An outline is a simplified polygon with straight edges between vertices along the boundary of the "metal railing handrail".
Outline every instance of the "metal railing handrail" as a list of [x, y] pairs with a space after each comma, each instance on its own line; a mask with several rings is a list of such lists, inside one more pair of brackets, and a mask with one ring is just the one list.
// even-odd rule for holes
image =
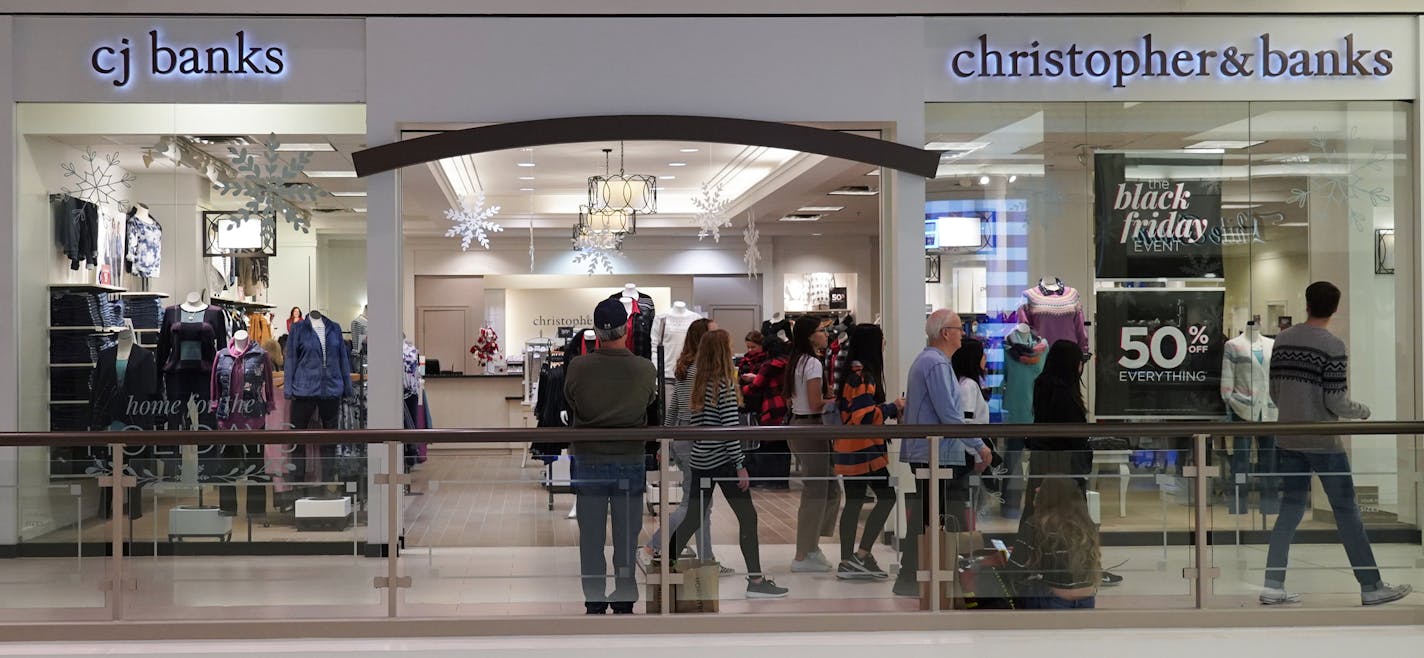
[[515, 428], [314, 430], [217, 430], [89, 432], [0, 432], [0, 446], [80, 447], [116, 443], [139, 446], [264, 444], [413, 443], [462, 443], [628, 441], [735, 439], [777, 440], [803, 438], [863, 438], [916, 439], [928, 437], [955, 438], [1032, 438], [1065, 439], [1105, 437], [1157, 437], [1294, 435], [1309, 436], [1424, 435], [1424, 421], [1318, 422], [1314, 423], [1202, 422], [1177, 421], [1128, 423], [827, 426], [757, 426], [726, 428], [694, 427], [602, 428]]

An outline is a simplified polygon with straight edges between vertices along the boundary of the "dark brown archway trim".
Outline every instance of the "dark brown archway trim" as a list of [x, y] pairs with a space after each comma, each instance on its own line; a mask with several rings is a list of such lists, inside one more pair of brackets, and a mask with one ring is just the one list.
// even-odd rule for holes
[[456, 156], [527, 147], [579, 142], [656, 140], [724, 143], [770, 147], [812, 153], [884, 167], [930, 178], [936, 174], [940, 153], [838, 131], [782, 123], [728, 118], [672, 115], [619, 115], [561, 118], [499, 124], [441, 133], [366, 149], [352, 154], [357, 174], [361, 177]]

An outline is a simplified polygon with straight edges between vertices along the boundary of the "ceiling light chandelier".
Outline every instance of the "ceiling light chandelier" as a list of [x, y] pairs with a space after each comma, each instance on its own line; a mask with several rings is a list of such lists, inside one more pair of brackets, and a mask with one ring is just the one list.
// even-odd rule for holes
[[610, 157], [612, 149], [608, 148], [602, 149], [605, 156], [605, 174], [601, 176], [593, 176], [588, 179], [589, 199], [587, 206], [589, 213], [594, 215], [616, 212], [627, 213], [630, 225], [634, 214], [656, 214], [656, 176], [624, 173], [624, 144], [620, 141], [620, 169], [617, 175], [610, 174]]
[[579, 206], [579, 212], [578, 229], [591, 234], [611, 234], [618, 237], [620, 244], [622, 238], [636, 233], [636, 212], [619, 209], [605, 208], [597, 211], [587, 206]]

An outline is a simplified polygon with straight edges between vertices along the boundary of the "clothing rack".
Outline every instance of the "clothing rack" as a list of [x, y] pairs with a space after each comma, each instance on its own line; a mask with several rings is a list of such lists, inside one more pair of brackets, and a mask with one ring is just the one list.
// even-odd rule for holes
[[214, 296], [209, 299], [210, 304], [224, 308], [229, 308], [244, 311], [251, 311], [255, 310], [264, 311], [270, 311], [276, 308], [272, 305], [228, 299]]

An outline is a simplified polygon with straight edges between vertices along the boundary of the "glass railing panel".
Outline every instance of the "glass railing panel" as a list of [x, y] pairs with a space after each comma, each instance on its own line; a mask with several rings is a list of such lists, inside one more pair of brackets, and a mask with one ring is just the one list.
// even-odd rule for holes
[[[1052, 450], [1052, 444], [1063, 440], [1039, 440], [1051, 448], [1025, 451], [1023, 507], [1017, 510], [1018, 518], [996, 518], [982, 524], [987, 543], [998, 539], [1011, 547], [1009, 577], [1017, 579], [1018, 608], [1050, 606], [1120, 609], [1174, 609], [1194, 606], [1192, 583], [1183, 577], [1183, 569], [1193, 565], [1191, 478], [1187, 476], [1191, 451], [1190, 440], [1137, 438], [1102, 442], [1089, 450]], [[1095, 551], [1099, 553], [1095, 579], [1092, 560], [1084, 560]], [[1003, 477], [992, 472], [987, 479]], [[1092, 594], [1092, 604], [1084, 602]]]
[[[585, 613], [580, 575], [579, 527], [582, 522], [592, 527], [592, 515], [578, 519], [572, 485], [572, 462], [564, 446], [545, 446], [544, 452], [529, 456], [527, 444], [480, 446], [440, 444], [425, 445], [406, 444], [405, 455], [412, 482], [401, 494], [405, 542], [400, 561], [401, 574], [411, 577], [411, 587], [400, 591], [400, 616], [549, 616]], [[636, 532], [643, 514], [644, 469], [641, 458], [626, 469], [627, 479], [604, 475], [593, 479], [596, 487], [622, 493], [631, 503], [620, 507], [620, 521], [629, 512], [628, 532]], [[606, 539], [591, 560], [600, 555], [612, 575], [612, 544]], [[636, 569], [635, 546], [628, 546], [628, 576]], [[606, 593], [615, 590], [611, 581], [604, 583]]]
[[1214, 468], [1210, 483], [1211, 561], [1221, 572], [1212, 584], [1210, 607], [1302, 606], [1307, 607], [1353, 607], [1364, 603], [1424, 606], [1424, 595], [1415, 594], [1398, 599], [1403, 587], [1417, 587], [1424, 582], [1424, 559], [1418, 531], [1418, 477], [1409, 466], [1418, 463], [1417, 438], [1391, 435], [1359, 435], [1338, 440], [1333, 437], [1305, 437], [1247, 434], [1212, 437], [1210, 452]]
[[126, 619], [319, 618], [385, 615], [385, 594], [373, 586], [373, 578], [388, 573], [378, 545], [367, 545], [369, 522], [385, 523], [385, 509], [372, 509], [365, 444], [297, 444], [157, 447], [148, 458], [140, 491], [146, 513], [135, 522], [128, 563], [142, 595], [127, 597]]
[[110, 619], [106, 590], [111, 582], [113, 515], [111, 489], [101, 485], [101, 478], [112, 473], [109, 445], [58, 450], [45, 447], [1, 448], [14, 451], [19, 464], [16, 482], [0, 483], [0, 499], [19, 511], [18, 536], [14, 559], [0, 559], [0, 621], [73, 621]]

